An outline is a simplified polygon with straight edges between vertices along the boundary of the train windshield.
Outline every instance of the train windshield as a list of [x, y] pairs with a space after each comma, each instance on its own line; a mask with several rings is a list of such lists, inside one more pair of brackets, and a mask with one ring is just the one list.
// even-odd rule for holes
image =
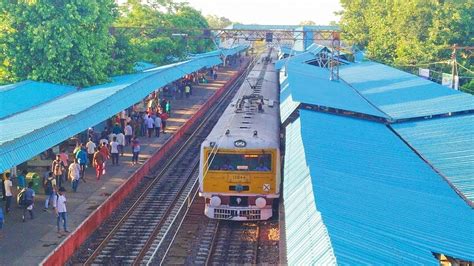
[[213, 154], [209, 160], [210, 162], [210, 170], [231, 171], [256, 171], [267, 172], [271, 171], [271, 154], [232, 154], [216, 153], [218, 154]]

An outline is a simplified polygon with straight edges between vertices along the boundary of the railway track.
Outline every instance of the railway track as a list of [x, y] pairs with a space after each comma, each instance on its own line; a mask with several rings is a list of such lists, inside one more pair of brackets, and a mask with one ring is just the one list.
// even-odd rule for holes
[[205, 118], [189, 136], [188, 140], [180, 146], [161, 168], [162, 170], [153, 178], [146, 180], [138, 187], [136, 192], [127, 199], [105, 224], [95, 234], [94, 239], [87, 242], [87, 247], [83, 246], [71, 262], [89, 265], [146, 264], [155, 252], [157, 246], [162, 242], [166, 242], [167, 236], [174, 223], [175, 219], [180, 215], [184, 217], [182, 211], [191, 194], [197, 191], [197, 172], [200, 145], [232, 98], [233, 94], [242, 83], [253, 66], [253, 62], [236, 81], [223, 96], [221, 100], [209, 111]]

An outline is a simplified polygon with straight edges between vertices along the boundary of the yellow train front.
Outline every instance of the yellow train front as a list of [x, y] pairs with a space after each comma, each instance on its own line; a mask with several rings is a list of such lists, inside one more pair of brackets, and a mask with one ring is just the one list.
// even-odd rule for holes
[[[280, 192], [280, 128], [278, 104], [277, 105], [278, 93], [276, 75], [273, 64], [259, 60], [246, 79], [250, 82], [245, 82], [236, 94], [232, 102], [224, 112], [222, 116], [201, 146], [200, 165], [200, 196], [205, 197], [205, 215], [214, 219], [239, 220], [266, 220], [273, 216], [273, 202], [279, 198]], [[275, 56], [270, 53], [264, 56]]]

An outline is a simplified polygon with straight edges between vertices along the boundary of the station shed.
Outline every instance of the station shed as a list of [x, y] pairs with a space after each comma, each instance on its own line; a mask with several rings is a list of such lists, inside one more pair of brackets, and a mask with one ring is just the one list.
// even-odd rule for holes
[[[226, 53], [230, 55], [245, 48], [240, 47], [237, 49], [231, 48], [230, 51], [225, 50], [194, 57], [184, 61], [158, 67], [142, 64], [143, 70], [137, 73], [113, 77], [111, 82], [77, 90], [72, 87], [53, 84], [33, 82], [29, 81], [3, 86], [1, 92], [1, 97], [14, 91], [18, 91], [17, 95], [26, 88], [31, 94], [29, 96], [41, 99], [34, 102], [30, 100], [30, 104], [15, 111], [2, 111], [3, 117], [0, 121], [0, 173], [26, 161], [47, 149], [101, 122], [138, 102], [156, 89], [166, 85], [186, 75], [202, 69], [222, 64], [222, 60], [217, 54]], [[40, 92], [45, 91], [44, 97]]]
[[474, 128], [474, 97], [375, 62], [352, 63], [342, 66], [339, 80], [329, 80], [330, 72], [326, 69], [290, 59], [280, 72], [280, 105], [281, 119], [285, 133], [284, 192], [285, 234], [287, 263], [291, 265], [324, 264], [439, 264], [442, 258], [447, 258], [453, 262], [474, 261], [474, 213], [472, 199], [472, 186], [474, 179], [472, 132]]

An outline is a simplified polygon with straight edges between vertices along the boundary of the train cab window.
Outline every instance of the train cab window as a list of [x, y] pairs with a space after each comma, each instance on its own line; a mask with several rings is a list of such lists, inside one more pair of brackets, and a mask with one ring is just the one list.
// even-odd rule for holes
[[256, 171], [267, 172], [271, 171], [271, 154], [231, 154], [217, 153], [208, 160], [212, 163], [210, 165], [210, 170], [216, 171]]

